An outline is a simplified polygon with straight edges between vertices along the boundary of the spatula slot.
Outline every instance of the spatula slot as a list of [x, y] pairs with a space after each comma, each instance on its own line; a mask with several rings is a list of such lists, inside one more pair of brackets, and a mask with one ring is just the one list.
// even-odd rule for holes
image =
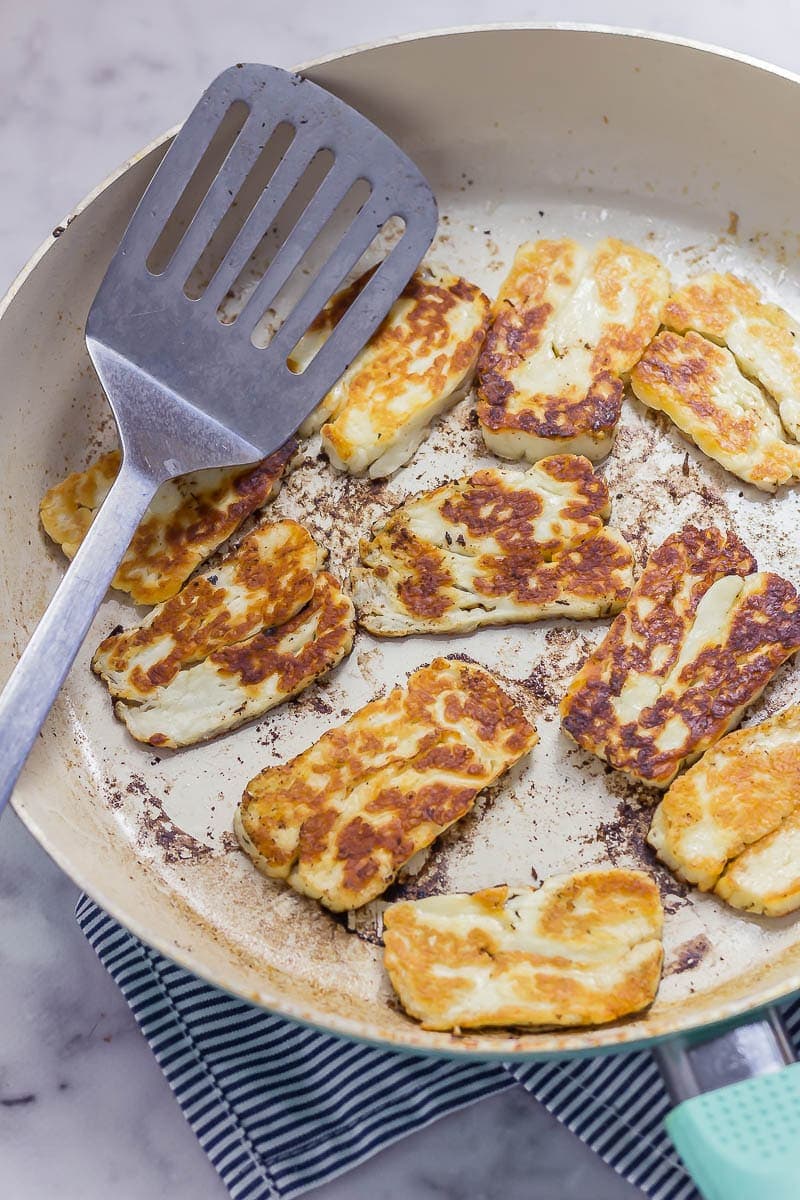
[[[264, 349], [305, 294], [311, 284], [326, 264], [370, 196], [372, 187], [366, 179], [358, 179], [351, 185], [343, 199], [336, 208], [329, 221], [325, 223], [285, 282], [276, 290], [274, 296], [253, 327], [250, 336], [251, 343], [258, 349]], [[253, 298], [254, 311], [267, 299], [262, 288], [262, 294]], [[268, 286], [271, 280], [266, 276], [263, 282]]]
[[290, 145], [296, 133], [295, 127], [285, 120], [275, 128], [238, 191], [233, 198], [227, 212], [220, 222], [185, 282], [183, 288], [184, 294], [191, 299], [199, 299], [204, 293], [210, 281], [220, 266]]
[[240, 99], [232, 103], [223, 116], [156, 240], [146, 260], [147, 270], [153, 275], [159, 275], [167, 268], [182, 238], [198, 211], [203, 200], [241, 132], [250, 112], [250, 106]]
[[[354, 267], [382, 235], [383, 227], [390, 218], [396, 216], [390, 206], [390, 198], [379, 192], [372, 192], [321, 266], [302, 281], [306, 285], [295, 302], [283, 305], [279, 317], [285, 316], [273, 337], [271, 349], [287, 369], [293, 352], [303, 336], [310, 328], [334, 293], [340, 290]], [[366, 290], [372, 296], [376, 294], [376, 289], [372, 279]], [[335, 335], [328, 340], [333, 344], [337, 341]], [[403, 245], [405, 239], [401, 238], [398, 247]]]
[[[371, 195], [372, 187], [366, 179], [348, 180], [342, 169], [332, 170], [332, 152], [324, 150], [319, 153], [251, 255], [218, 310], [218, 317], [226, 323], [239, 318], [246, 306], [253, 305], [253, 345], [261, 348], [265, 347], [306, 289], [309, 282], [329, 258]], [[321, 170], [326, 167], [325, 180], [320, 182]]]
[[[310, 328], [295, 344], [293, 352], [280, 364], [293, 375], [301, 377], [297, 379], [297, 387], [314, 387], [334, 374], [341, 377], [385, 319], [392, 299], [397, 297], [397, 277], [405, 278], [409, 242], [414, 240], [415, 233], [412, 220], [401, 237], [381, 262], [361, 276], [337, 314], [335, 326], [328, 336], [316, 337]], [[291, 344], [283, 335], [288, 328], [290, 335], [302, 326], [294, 318], [299, 314], [293, 313], [291, 318], [273, 341], [270, 352], [276, 358], [283, 355], [284, 344]], [[308, 306], [303, 303], [298, 308], [308, 310]]]
[[334, 165], [335, 159], [333, 152], [327, 148], [321, 148], [314, 155], [278, 211], [273, 222], [262, 236], [216, 310], [218, 318], [223, 324], [231, 324], [237, 319], [254, 294], [261, 281], [272, 266], [278, 252], [318, 194]]
[[396, 215], [389, 218], [383, 225], [347, 276], [335, 302], [329, 305], [318, 315], [293, 348], [287, 359], [287, 365], [293, 374], [302, 374], [311, 364], [316, 356], [336, 330], [380, 263], [386, 259], [391, 249], [399, 242], [405, 230], [405, 221]]

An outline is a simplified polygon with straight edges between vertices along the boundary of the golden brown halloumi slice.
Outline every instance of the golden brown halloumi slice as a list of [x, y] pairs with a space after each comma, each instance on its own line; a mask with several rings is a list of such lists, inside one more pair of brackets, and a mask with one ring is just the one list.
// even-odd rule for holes
[[352, 602], [329, 572], [317, 574], [311, 600], [288, 622], [244, 640], [213, 651], [206, 658], [178, 672], [168, 684], [155, 690], [141, 705], [118, 701], [114, 710], [135, 739], [155, 746], [178, 747], [202, 741], [257, 717], [296, 695], [329, 672], [350, 652], [354, 634], [354, 614]]
[[800, 336], [800, 326], [778, 305], [765, 302], [755, 285], [732, 274], [709, 273], [694, 278], [671, 296], [665, 309], [663, 323], [670, 329], [683, 333], [692, 330], [728, 347], [745, 375], [758, 381], [775, 402], [786, 432], [795, 440], [800, 439], [800, 347], [797, 340]]
[[[167, 482], [161, 487], [140, 524], [114, 578], [112, 586], [128, 594], [136, 604], [156, 604], [174, 595], [197, 567], [241, 526], [246, 518], [274, 498], [297, 449], [294, 439], [256, 466], [199, 471]], [[119, 471], [120, 452], [111, 450], [84, 471], [73, 473], [46, 493], [40, 505], [40, 517], [45, 531], [72, 559]]]
[[716, 885], [714, 892], [733, 907], [770, 916], [780, 916], [796, 910], [800, 905], [800, 811], [795, 810], [770, 834], [748, 848], [731, 863]]
[[769, 492], [800, 475], [800, 355], [798, 327], [781, 307], [763, 302], [757, 288], [733, 275], [711, 273], [697, 277], [673, 294], [666, 306], [663, 321], [669, 330], [656, 337], [632, 372], [630, 384], [640, 401], [664, 413], [704, 452], [741, 479]]
[[372, 538], [360, 543], [361, 566], [353, 572], [354, 595], [360, 624], [373, 633], [387, 637], [422, 632], [471, 631], [481, 626], [533, 621], [558, 616], [582, 619], [619, 612], [633, 584], [633, 553], [619, 531], [604, 526], [611, 508], [606, 486], [586, 458], [564, 455], [542, 460], [525, 473], [482, 470], [472, 476], [408, 499], [375, 527]]
[[384, 913], [385, 968], [405, 1010], [426, 1028], [442, 1030], [504, 1025], [551, 1026], [601, 1024], [638, 1011], [653, 1002], [661, 975], [663, 912], [656, 883], [641, 871], [610, 868], [594, 868], [549, 878], [539, 888], [499, 886], [473, 894], [446, 895], [392, 905]]
[[299, 522], [287, 520], [264, 524], [247, 536], [217, 567], [193, 578], [173, 597], [152, 609], [139, 626], [115, 632], [101, 643], [92, 660], [93, 670], [104, 679], [112, 696], [140, 702], [171, 682], [180, 670], [202, 660], [217, 649], [243, 641], [263, 630], [287, 622], [313, 597], [315, 576], [322, 566], [326, 555]]
[[734, 906], [778, 916], [800, 906], [800, 705], [793, 706], [755, 726], [728, 734], [670, 787], [654, 814], [648, 840], [662, 860], [682, 878], [705, 891], [713, 890]]
[[495, 318], [478, 361], [478, 415], [487, 447], [503, 457], [532, 461], [560, 452], [581, 453], [596, 462], [611, 450], [620, 415], [625, 379], [658, 328], [669, 291], [669, 274], [655, 256], [610, 237], [590, 249], [568, 238], [520, 245], [511, 271], [494, 306]]
[[[463, 395], [469, 385], [489, 321], [490, 301], [477, 286], [449, 272], [426, 269], [416, 272], [380, 327], [301, 430], [306, 436], [322, 425], [322, 445], [335, 468], [355, 474], [367, 472], [374, 478], [387, 476], [408, 461], [428, 432], [432, 422]], [[292, 355], [296, 367], [304, 366], [365, 282], [364, 277], [332, 301]]]
[[577, 743], [635, 779], [657, 787], [667, 787], [682, 766], [696, 758], [740, 720], [746, 707], [756, 699], [780, 665], [800, 647], [800, 605], [793, 585], [775, 574], [757, 572], [755, 559], [735, 535], [688, 526], [671, 536], [652, 554], [625, 607], [572, 682], [561, 704], [562, 726]]
[[538, 741], [535, 729], [487, 671], [470, 663], [438, 659], [410, 674], [407, 683], [361, 709], [344, 724], [327, 732], [312, 746], [285, 765], [267, 768], [247, 784], [234, 826], [241, 845], [265, 875], [281, 879], [336, 912], [359, 907], [381, 895], [405, 863], [471, 809], [479, 792], [500, 776]]
[[683, 335], [665, 330], [654, 339], [631, 374], [631, 386], [636, 396], [645, 404], [668, 415], [676, 426], [706, 454], [739, 478], [771, 493], [790, 479], [800, 477], [800, 446], [788, 439], [777, 411], [762, 389], [742, 373], [730, 351], [693, 332]]

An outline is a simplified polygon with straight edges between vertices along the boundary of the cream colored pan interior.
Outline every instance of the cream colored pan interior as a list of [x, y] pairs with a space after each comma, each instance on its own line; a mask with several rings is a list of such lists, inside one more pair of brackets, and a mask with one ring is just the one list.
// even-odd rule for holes
[[[260, 768], [293, 755], [348, 712], [437, 654], [465, 653], [493, 669], [538, 723], [541, 745], [435, 851], [413, 883], [414, 894], [519, 882], [602, 861], [655, 867], [643, 844], [653, 795], [608, 773], [559, 734], [556, 705], [582, 655], [601, 635], [605, 624], [556, 622], [455, 637], [422, 637], [379, 643], [360, 633], [352, 655], [326, 683], [260, 722], [197, 749], [156, 754], [130, 740], [89, 668], [90, 651], [114, 625], [133, 621], [131, 606], [114, 597], [104, 605], [17, 789], [15, 807], [36, 837], [74, 879], [144, 940], [217, 985], [280, 1012], [336, 1031], [416, 1049], [520, 1056], [619, 1045], [718, 1019], [800, 987], [800, 919], [751, 919], [684, 888], [657, 870], [667, 909], [665, 976], [653, 1010], [641, 1018], [601, 1029], [461, 1037], [422, 1031], [393, 1005], [369, 914], [354, 932], [309, 901], [258, 875], [234, 844], [230, 820], [244, 784]], [[307, 73], [376, 120], [410, 152], [434, 185], [443, 217], [433, 256], [495, 292], [519, 241], [539, 236], [616, 234], [663, 255], [678, 281], [710, 264], [742, 272], [795, 314], [800, 314], [800, 163], [792, 141], [800, 122], [799, 81], [749, 62], [674, 42], [593, 30], [504, 28], [430, 36], [353, 52], [312, 66]], [[84, 350], [83, 329], [89, 305], [130, 213], [163, 153], [164, 140], [143, 153], [92, 196], [18, 279], [0, 319], [2, 465], [0, 563], [4, 636], [0, 669], [5, 673], [33, 628], [65, 566], [36, 523], [38, 499], [47, 487], [115, 441], [113, 423]], [[724, 473], [630, 399], [616, 449], [602, 469], [614, 499], [613, 516], [640, 556], [684, 521], [731, 523], [767, 567], [800, 584], [800, 508], [797, 490], [767, 498]], [[315, 446], [283, 491], [274, 511], [302, 517], [331, 546], [334, 570], [351, 563], [358, 530], [409, 493], [487, 463], [466, 401], [455, 410], [406, 468], [380, 486], [340, 477], [315, 459]], [[800, 664], [785, 670], [746, 719], [750, 723], [799, 696]]]

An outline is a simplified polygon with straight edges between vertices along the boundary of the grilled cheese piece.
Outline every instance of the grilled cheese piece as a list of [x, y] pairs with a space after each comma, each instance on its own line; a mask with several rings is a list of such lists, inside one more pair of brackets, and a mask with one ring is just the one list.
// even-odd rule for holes
[[323, 572], [316, 576], [313, 594], [309, 602], [284, 624], [213, 651], [206, 658], [177, 672], [167, 685], [157, 688], [141, 705], [118, 701], [114, 710], [134, 738], [154, 746], [173, 748], [192, 744], [232, 729], [264, 713], [296, 695], [333, 669], [351, 650], [354, 632], [354, 615], [351, 601], [330, 574]]
[[180, 670], [202, 660], [217, 649], [243, 641], [261, 631], [288, 621], [313, 597], [315, 577], [326, 557], [304, 528], [295, 521], [287, 520], [263, 525], [253, 532], [216, 568], [192, 579], [173, 597], [152, 609], [140, 626], [112, 634], [98, 648], [91, 663], [94, 671], [104, 679], [113, 697], [141, 702], [172, 681]]
[[779, 306], [764, 303], [755, 286], [732, 275], [710, 273], [693, 279], [671, 296], [662, 319], [669, 330], [657, 336], [631, 374], [632, 390], [643, 403], [664, 413], [703, 451], [736, 476], [768, 492], [800, 475], [800, 350], [797, 326]]
[[438, 659], [410, 674], [407, 684], [372, 702], [285, 765], [266, 768], [247, 785], [234, 825], [242, 848], [267, 876], [286, 880], [295, 890], [315, 898], [334, 912], [360, 907], [379, 896], [390, 884], [402, 866], [472, 808], [477, 795], [537, 743], [536, 731], [486, 670], [463, 662]]
[[524, 474], [487, 470], [409, 499], [375, 527], [372, 538], [360, 543], [361, 566], [353, 572], [352, 580], [360, 625], [381, 636], [450, 631], [468, 632], [485, 625], [527, 622], [558, 616], [580, 619], [609, 615], [622, 609], [633, 582], [633, 553], [620, 533], [605, 526], [611, 507], [606, 487], [586, 458], [567, 455], [544, 459]]
[[796, 809], [770, 834], [748, 848], [731, 863], [715, 887], [715, 893], [735, 908], [770, 916], [781, 916], [796, 910], [800, 905], [800, 813]]
[[405, 1010], [426, 1028], [438, 1030], [511, 1025], [554, 1026], [600, 1024], [637, 1012], [653, 1001], [661, 975], [663, 914], [657, 887], [649, 876], [636, 870], [592, 868], [551, 877], [537, 889], [499, 886], [472, 894], [446, 895], [392, 905], [384, 914], [385, 968]]
[[610, 237], [590, 249], [570, 239], [526, 243], [519, 247], [511, 271], [494, 306], [494, 319], [478, 363], [478, 414], [487, 448], [506, 458], [534, 461], [555, 453], [575, 452], [596, 461], [610, 452], [620, 416], [625, 379], [658, 328], [669, 291], [669, 273], [653, 255]]
[[[305, 436], [322, 426], [322, 445], [335, 468], [354, 474], [368, 473], [373, 479], [389, 475], [409, 460], [426, 435], [433, 420], [462, 397], [470, 382], [489, 319], [490, 302], [480, 289], [459, 276], [427, 269], [416, 273], [390, 311], [388, 317], [301, 429]], [[300, 370], [318, 349], [366, 281], [365, 276], [332, 300], [294, 352], [291, 365]]]
[[787, 434], [796, 441], [800, 438], [800, 326], [778, 305], [765, 303], [754, 285], [731, 274], [708, 273], [694, 278], [672, 295], [665, 309], [663, 323], [680, 334], [692, 330], [729, 348], [744, 375], [757, 380], [774, 401]]
[[682, 878], [705, 891], [713, 890], [733, 906], [769, 915], [781, 915], [800, 906], [800, 705], [796, 705], [753, 727], [729, 734], [672, 784], [654, 814], [648, 840], [662, 860]]
[[625, 607], [569, 687], [560, 707], [564, 729], [579, 745], [635, 779], [657, 787], [667, 787], [682, 766], [694, 760], [740, 720], [746, 707], [755, 700], [782, 663], [800, 648], [800, 605], [793, 585], [771, 573], [756, 573], [756, 560], [735, 535], [689, 526], [667, 538], [650, 558]]
[[771, 493], [791, 479], [800, 477], [800, 447], [787, 438], [778, 413], [761, 388], [741, 373], [732, 352], [693, 332], [684, 335], [667, 331], [656, 336], [632, 372], [631, 385], [636, 396], [646, 405], [664, 413], [706, 454], [739, 478]]
[[[292, 440], [256, 466], [205, 470], [182, 476], [162, 485], [139, 526], [113, 580], [112, 586], [129, 594], [136, 604], [156, 604], [176, 594], [193, 571], [242, 525], [243, 520], [274, 498], [296, 450], [296, 443]], [[70, 475], [46, 493], [39, 508], [44, 531], [59, 545], [68, 558], [73, 558], [116, 477], [121, 460], [118, 450], [102, 456], [87, 469]]]

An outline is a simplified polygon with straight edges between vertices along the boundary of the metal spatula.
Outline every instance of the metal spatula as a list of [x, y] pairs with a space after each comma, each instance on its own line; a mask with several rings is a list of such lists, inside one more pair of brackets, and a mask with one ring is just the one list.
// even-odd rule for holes
[[[427, 182], [406, 155], [363, 116], [313, 83], [274, 67], [247, 65], [227, 69], [207, 90], [170, 147], [135, 212], [90, 310], [86, 332], [88, 349], [116, 418], [124, 457], [118, 477], [0, 698], [0, 811], [6, 800], [143, 514], [159, 486], [170, 477], [196, 470], [258, 461], [279, 448], [323, 398], [386, 315], [432, 241], [437, 223], [436, 203]], [[286, 360], [321, 308], [344, 281], [390, 217], [404, 221], [404, 231], [303, 373], [290, 369]], [[348, 222], [316, 270], [306, 266], [308, 256], [343, 219]], [[224, 301], [248, 273], [249, 292], [232, 319]], [[268, 312], [277, 328], [265, 349], [254, 335]], [[259, 278], [259, 253], [278, 229], [278, 240]], [[279, 299], [293, 290], [298, 295], [281, 314]]]

